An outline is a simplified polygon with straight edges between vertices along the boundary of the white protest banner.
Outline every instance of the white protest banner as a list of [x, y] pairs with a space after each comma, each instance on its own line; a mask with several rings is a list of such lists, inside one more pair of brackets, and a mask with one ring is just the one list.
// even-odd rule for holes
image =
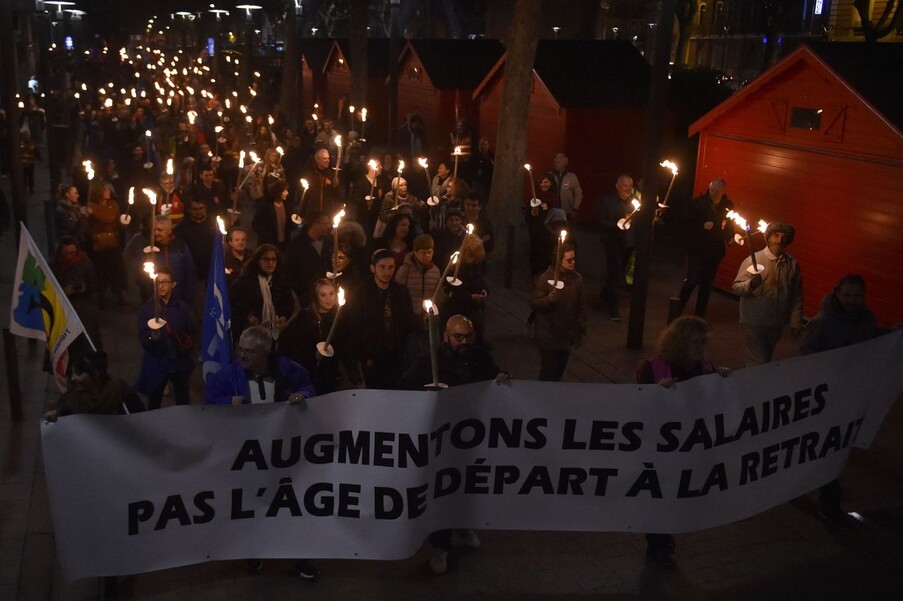
[[184, 406], [126, 416], [70, 416], [42, 426], [43, 456], [60, 559], [66, 579], [129, 574], [213, 560], [280, 557], [398, 559], [413, 555], [429, 532], [443, 528], [668, 532], [694, 531], [743, 519], [819, 487], [840, 474], [853, 444], [869, 444], [856, 434], [874, 410], [883, 415], [901, 390], [885, 383], [903, 372], [903, 333], [897, 332], [856, 346], [737, 371], [726, 378], [714, 374], [682, 382], [667, 390], [659, 386], [572, 384], [514, 381], [510, 386], [482, 383], [438, 392], [346, 391], [308, 400], [304, 405]]

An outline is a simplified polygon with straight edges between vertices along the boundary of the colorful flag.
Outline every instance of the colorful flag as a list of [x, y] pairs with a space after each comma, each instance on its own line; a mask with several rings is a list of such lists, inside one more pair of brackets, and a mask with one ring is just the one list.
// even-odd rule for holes
[[66, 373], [68, 365], [68, 347], [79, 335], [85, 333], [84, 326], [24, 224], [21, 227], [20, 244], [12, 297], [10, 321], [10, 331], [16, 335], [45, 341], [49, 350], [54, 375], [61, 390], [65, 390]]
[[223, 236], [218, 232], [214, 241], [210, 270], [208, 275], [205, 308], [203, 317], [201, 354], [203, 378], [205, 382], [222, 367], [231, 363], [231, 313], [225, 271]]

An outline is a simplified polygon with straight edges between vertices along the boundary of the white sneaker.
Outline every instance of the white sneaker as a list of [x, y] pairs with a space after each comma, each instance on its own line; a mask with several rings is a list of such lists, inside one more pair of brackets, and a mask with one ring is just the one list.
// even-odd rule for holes
[[481, 545], [481, 542], [475, 531], [471, 529], [456, 531], [455, 534], [461, 545], [471, 549], [479, 549]]
[[448, 553], [442, 549], [434, 548], [429, 561], [429, 567], [433, 574], [440, 575], [446, 573], [447, 569], [447, 559]]

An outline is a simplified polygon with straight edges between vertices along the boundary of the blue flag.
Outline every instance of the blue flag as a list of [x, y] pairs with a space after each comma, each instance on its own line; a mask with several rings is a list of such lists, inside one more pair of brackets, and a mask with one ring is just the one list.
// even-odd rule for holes
[[222, 234], [217, 232], [214, 242], [210, 268], [208, 276], [205, 306], [202, 327], [201, 356], [203, 377], [205, 382], [222, 367], [230, 364], [232, 355], [231, 313], [225, 272], [223, 238]]

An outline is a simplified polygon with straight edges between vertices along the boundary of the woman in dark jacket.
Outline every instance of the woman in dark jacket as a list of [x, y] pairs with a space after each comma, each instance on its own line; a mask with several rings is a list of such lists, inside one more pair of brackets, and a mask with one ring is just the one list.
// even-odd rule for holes
[[338, 289], [332, 280], [320, 279], [315, 283], [313, 296], [308, 306], [304, 307], [284, 330], [278, 344], [279, 354], [292, 359], [307, 369], [318, 395], [326, 394], [337, 390], [341, 377], [339, 367], [340, 358], [345, 357], [348, 347], [345, 337], [347, 321], [339, 320], [330, 343], [334, 351], [333, 356], [325, 357], [318, 352], [317, 343], [326, 341], [337, 315], [338, 309]]
[[281, 278], [279, 266], [281, 259], [276, 246], [269, 244], [262, 244], [254, 253], [245, 265], [242, 276], [237, 280], [230, 290], [230, 298], [232, 306], [232, 327], [233, 337], [236, 341], [245, 328], [254, 325], [262, 325], [278, 340], [279, 334], [297, 311], [297, 300], [291, 289]]
[[293, 232], [297, 228], [291, 218], [291, 213], [285, 201], [289, 194], [286, 182], [278, 181], [267, 188], [266, 200], [257, 210], [251, 225], [258, 238], [258, 244], [271, 244], [276, 246], [280, 252], [284, 252]]

